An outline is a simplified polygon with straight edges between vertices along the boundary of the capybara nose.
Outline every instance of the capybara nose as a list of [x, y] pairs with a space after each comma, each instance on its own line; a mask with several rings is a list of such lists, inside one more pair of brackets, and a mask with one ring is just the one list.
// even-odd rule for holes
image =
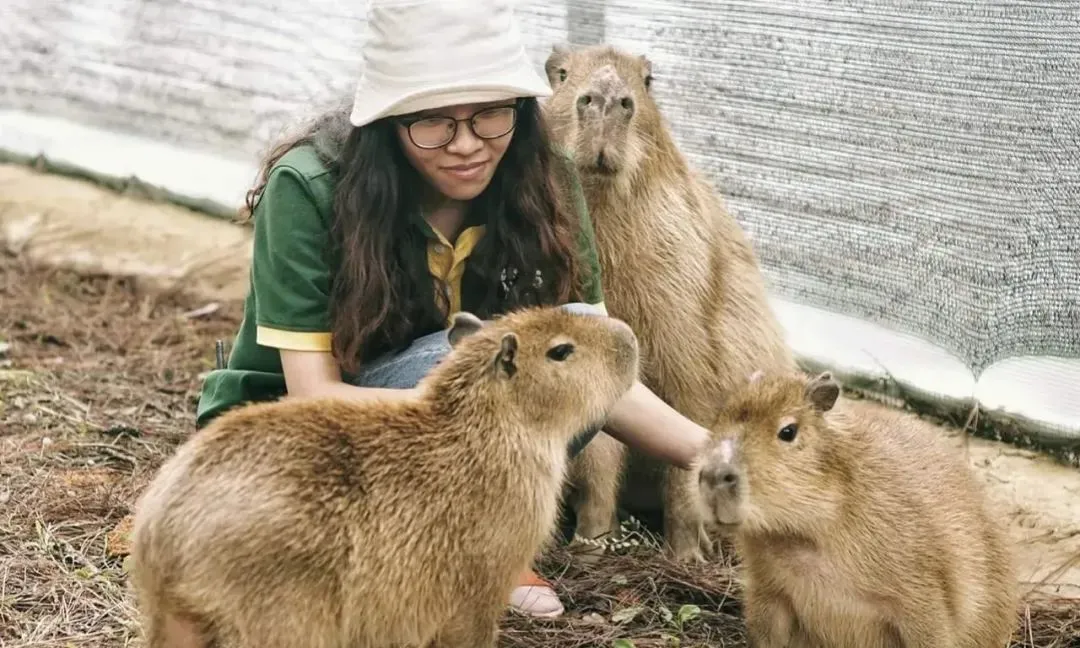
[[624, 321], [618, 318], [609, 316], [605, 318], [605, 322], [610, 326], [618, 331], [621, 335], [625, 336], [636, 337], [630, 326]]
[[640, 351], [638, 338], [629, 325], [620, 319], [608, 316], [601, 318], [605, 326], [613, 330], [618, 361], [620, 365], [627, 369], [633, 368], [639, 360]]
[[612, 317], [606, 317], [605, 322], [614, 329], [619, 339], [629, 346], [636, 352], [638, 348], [638, 339], [635, 333], [629, 325], [624, 321], [620, 319]]
[[577, 109], [579, 117], [584, 117], [588, 114], [599, 115], [605, 115], [612, 112], [621, 110], [628, 117], [633, 114], [635, 107], [634, 99], [628, 94], [621, 94], [610, 97], [601, 91], [586, 91], [577, 98]]
[[602, 94], [598, 92], [585, 92], [578, 97], [577, 102], [577, 109], [579, 116], [584, 117], [587, 111], [591, 109], [597, 112], [602, 112], [604, 104], [604, 98]]
[[699, 476], [699, 481], [708, 488], [718, 490], [733, 490], [738, 486], [739, 480], [738, 470], [732, 464], [724, 462], [713, 461], [702, 467]]

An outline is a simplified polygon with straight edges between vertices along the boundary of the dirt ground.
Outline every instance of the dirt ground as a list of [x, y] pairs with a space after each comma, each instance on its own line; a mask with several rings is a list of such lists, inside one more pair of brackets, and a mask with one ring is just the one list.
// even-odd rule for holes
[[[30, 268], [24, 258], [0, 253], [0, 648], [140, 645], [124, 578], [125, 522], [135, 497], [160, 463], [191, 430], [200, 374], [212, 368], [215, 338], [230, 338], [239, 321], [240, 305], [235, 301], [206, 304], [180, 294], [144, 294], [134, 282]], [[732, 565], [687, 568], [671, 565], [647, 551], [612, 557], [587, 573], [573, 573], [563, 552], [555, 551], [543, 561], [542, 572], [554, 580], [569, 609], [563, 620], [533, 621], [507, 616], [501, 646], [745, 646]], [[1052, 648], [1080, 645], [1080, 472], [1010, 446], [971, 439], [971, 463], [987, 483], [1016, 541], [1029, 594], [1013, 646]]]

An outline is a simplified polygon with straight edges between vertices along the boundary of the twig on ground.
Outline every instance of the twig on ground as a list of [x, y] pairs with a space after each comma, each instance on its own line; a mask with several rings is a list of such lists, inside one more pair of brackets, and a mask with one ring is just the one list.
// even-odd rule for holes
[[[138, 633], [119, 552], [108, 539], [129, 513], [140, 488], [191, 429], [200, 374], [214, 366], [215, 340], [231, 338], [240, 320], [241, 304], [224, 304], [216, 312], [183, 318], [199, 305], [175, 293], [148, 297], [136, 294], [133, 282], [30, 268], [14, 257], [0, 255], [0, 339], [12, 344], [5, 356], [27, 379], [0, 381], [0, 482], [5, 500], [0, 507], [0, 646], [7, 648], [66, 648], [73, 645], [112, 648], [131, 645]], [[563, 618], [543, 621], [510, 614], [505, 617], [500, 644], [503, 648], [612, 648], [617, 639], [639, 648], [704, 646], [745, 647], [735, 566], [723, 561], [703, 566], [676, 564], [649, 548], [655, 539], [643, 531], [634, 536], [643, 544], [620, 555], [606, 555], [589, 570], [578, 569], [568, 549], [555, 549], [543, 557], [538, 571], [552, 579], [568, 610]], [[1012, 648], [1064, 648], [1080, 646], [1080, 600], [1031, 597], [1018, 613], [1020, 624]]]

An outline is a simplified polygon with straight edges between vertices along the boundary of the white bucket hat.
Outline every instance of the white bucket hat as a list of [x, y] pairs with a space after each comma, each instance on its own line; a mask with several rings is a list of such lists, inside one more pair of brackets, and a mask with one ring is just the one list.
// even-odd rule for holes
[[367, 15], [368, 37], [363, 49], [364, 70], [356, 91], [350, 121], [355, 126], [362, 126], [382, 117], [457, 104], [494, 101], [523, 96], [544, 97], [551, 95], [550, 84], [531, 65], [514, 14], [512, 0], [369, 0]]

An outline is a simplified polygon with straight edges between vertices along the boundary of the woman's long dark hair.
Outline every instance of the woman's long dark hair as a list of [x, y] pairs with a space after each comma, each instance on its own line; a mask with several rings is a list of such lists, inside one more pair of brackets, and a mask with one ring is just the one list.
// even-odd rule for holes
[[[336, 179], [329, 258], [334, 260], [330, 310], [334, 356], [345, 371], [355, 371], [357, 360], [364, 361], [386, 350], [402, 348], [417, 336], [445, 327], [445, 298], [428, 270], [423, 235], [412, 224], [426, 190], [421, 176], [405, 157], [393, 122], [386, 119], [355, 129], [350, 123], [348, 101], [323, 114], [300, 131], [276, 144], [264, 158], [256, 185], [248, 192], [241, 219], [250, 218], [273, 165], [293, 147], [311, 143]], [[578, 298], [579, 274], [576, 240], [580, 223], [569, 193], [569, 163], [554, 151], [536, 98], [520, 99], [517, 123], [510, 143], [488, 187], [473, 202], [470, 209], [483, 216], [487, 232], [469, 260], [462, 282], [463, 290], [479, 296], [466, 306], [479, 317], [490, 317], [522, 306], [559, 303]]]

